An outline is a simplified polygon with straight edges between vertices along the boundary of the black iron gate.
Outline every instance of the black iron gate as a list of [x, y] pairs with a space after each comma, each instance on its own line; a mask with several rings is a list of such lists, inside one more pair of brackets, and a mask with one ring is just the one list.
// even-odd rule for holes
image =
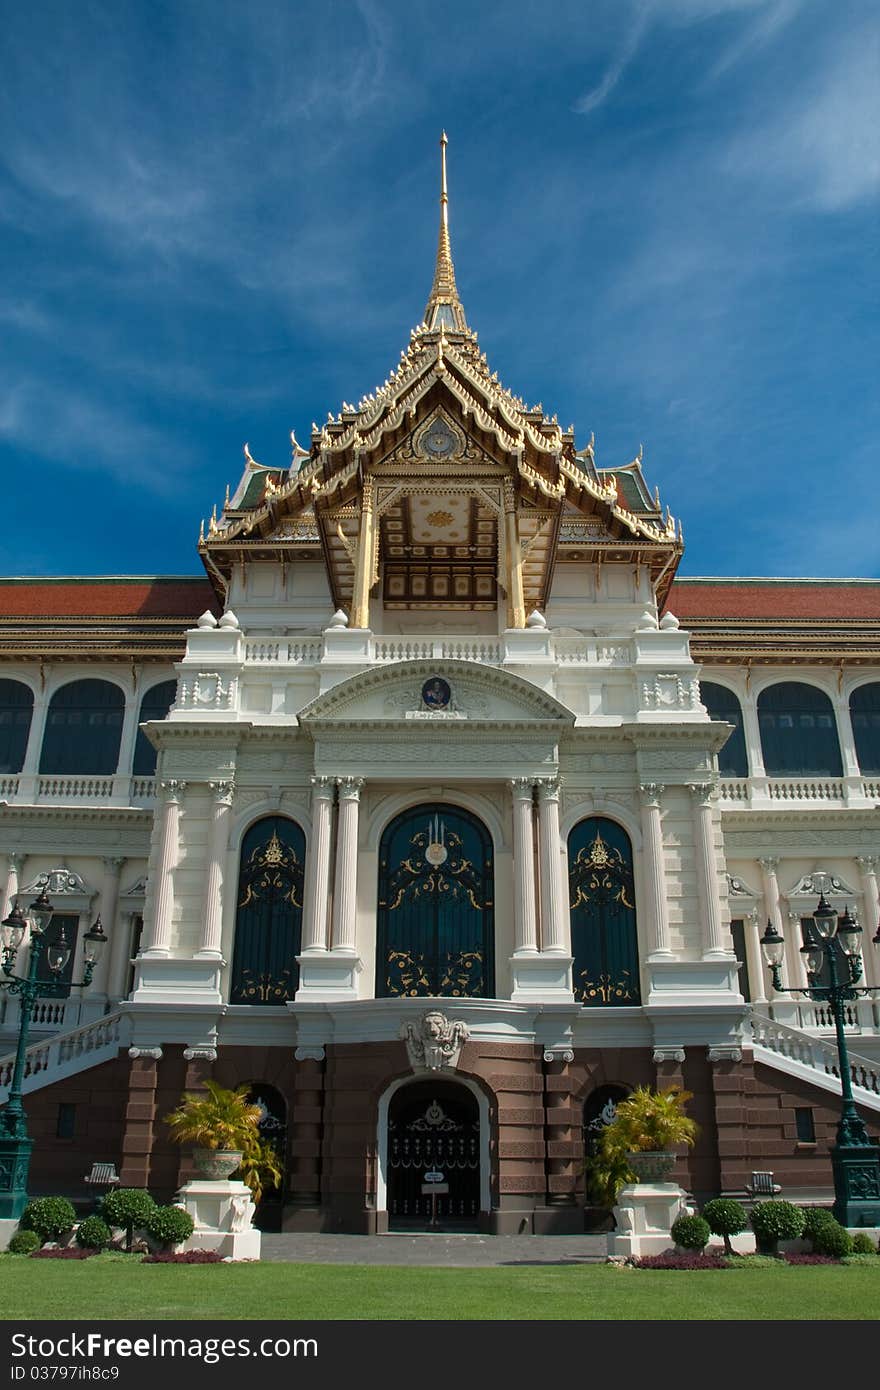
[[477, 1224], [480, 1207], [480, 1149], [479, 1114], [476, 1098], [462, 1087], [433, 1081], [405, 1087], [394, 1096], [389, 1108], [387, 1204], [391, 1228], [429, 1229], [433, 1220], [445, 1229], [472, 1228]]

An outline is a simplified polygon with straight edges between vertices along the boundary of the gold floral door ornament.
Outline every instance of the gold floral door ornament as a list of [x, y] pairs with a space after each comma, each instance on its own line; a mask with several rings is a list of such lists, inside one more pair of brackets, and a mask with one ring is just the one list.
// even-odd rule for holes
[[298, 967], [296, 959], [301, 947], [305, 841], [301, 828], [293, 821], [281, 816], [269, 816], [250, 827], [242, 843], [237, 904], [235, 945], [230, 1002], [240, 1004], [283, 1004], [294, 997], [298, 984]]
[[575, 997], [585, 1005], [593, 1007], [637, 1005], [641, 1002], [632, 852], [629, 837], [620, 825], [605, 818], [592, 817], [578, 823], [569, 836], [569, 879]]
[[475, 817], [455, 806], [420, 806], [398, 816], [384, 832], [380, 850], [376, 997], [411, 996], [488, 997], [494, 987], [493, 970], [494, 907], [492, 842], [486, 827]]

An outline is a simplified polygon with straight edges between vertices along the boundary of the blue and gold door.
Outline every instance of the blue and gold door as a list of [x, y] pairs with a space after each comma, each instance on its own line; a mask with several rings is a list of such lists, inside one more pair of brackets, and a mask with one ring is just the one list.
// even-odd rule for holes
[[602, 817], [592, 817], [579, 822], [570, 832], [568, 848], [574, 991], [577, 1000], [590, 1007], [629, 1006], [640, 1004], [639, 965], [632, 850], [628, 834], [618, 823]]
[[376, 997], [405, 996], [490, 997], [494, 990], [493, 946], [494, 938], [494, 887], [492, 840], [486, 827], [477, 817], [452, 805], [423, 805], [404, 812], [387, 826], [380, 844]]

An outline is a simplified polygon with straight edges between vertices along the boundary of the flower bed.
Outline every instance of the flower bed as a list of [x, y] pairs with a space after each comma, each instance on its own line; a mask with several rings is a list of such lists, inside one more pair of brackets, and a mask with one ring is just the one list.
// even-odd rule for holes
[[637, 1257], [631, 1262], [636, 1269], [665, 1270], [703, 1270], [713, 1269], [722, 1270], [731, 1267], [721, 1254], [692, 1252], [676, 1252], [668, 1251], [661, 1254]]
[[53, 1248], [45, 1247], [35, 1251], [28, 1257], [32, 1259], [56, 1259], [79, 1260], [90, 1258], [98, 1254], [96, 1249], [74, 1245], [72, 1246]]
[[221, 1262], [223, 1257], [216, 1251], [194, 1249], [181, 1253], [161, 1252], [143, 1257], [141, 1263], [205, 1264]]

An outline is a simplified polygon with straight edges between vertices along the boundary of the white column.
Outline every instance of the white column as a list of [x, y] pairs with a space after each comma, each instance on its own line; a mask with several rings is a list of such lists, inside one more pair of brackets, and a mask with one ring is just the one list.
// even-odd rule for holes
[[876, 934], [880, 917], [880, 904], [878, 898], [877, 868], [880, 861], [877, 856], [858, 856], [856, 860], [859, 867], [863, 896], [863, 916], [861, 922], [863, 933], [863, 957], [865, 972], [865, 981], [869, 984], [880, 985], [880, 946], [872, 946], [872, 939]]
[[332, 950], [354, 952], [356, 939], [357, 877], [359, 800], [363, 779], [355, 778], [337, 778], [338, 798], [337, 831], [332, 932]]
[[563, 894], [559, 822], [559, 782], [557, 778], [543, 778], [538, 780], [538, 800], [541, 919], [541, 948], [544, 953], [570, 955], [570, 923], [567, 894]]
[[4, 920], [11, 910], [19, 891], [19, 883], [25, 860], [25, 856], [18, 852], [12, 851], [7, 854], [7, 876], [3, 898], [2, 913], [0, 920]]
[[710, 959], [730, 957], [731, 953], [724, 943], [723, 935], [712, 809], [712, 783], [690, 785], [693, 804], [693, 828], [698, 890], [703, 924], [703, 957]]
[[749, 689], [741, 701], [741, 705], [743, 717], [743, 726], [747, 749], [750, 776], [763, 778], [766, 774], [764, 765], [756, 698]]
[[[799, 953], [801, 945], [799, 919], [792, 921], [787, 912], [783, 918], [777, 875], [779, 861], [778, 857], [765, 857], [758, 860], [762, 874], [762, 886], [766, 916], [776, 932], [785, 938], [785, 954], [786, 964], [784, 984], [794, 988], [803, 988], [806, 984], [806, 973]], [[796, 925], [797, 929], [796, 936], [793, 929]]]
[[848, 698], [844, 693], [840, 691], [834, 702], [838, 738], [840, 747], [843, 777], [860, 778], [860, 770], [856, 753], [855, 741]]
[[229, 834], [228, 825], [235, 784], [230, 780], [210, 782], [212, 797], [212, 818], [208, 846], [208, 857], [202, 917], [202, 935], [200, 947], [196, 954], [198, 958], [221, 959], [223, 867], [226, 859]]
[[641, 799], [641, 818], [644, 860], [644, 880], [647, 899], [646, 905], [647, 915], [653, 929], [653, 939], [649, 959], [671, 959], [673, 954], [670, 948], [667, 892], [661, 818], [661, 798], [665, 789], [662, 784], [649, 783], [640, 785]]
[[187, 783], [173, 779], [161, 782], [160, 790], [164, 798], [162, 829], [157, 869], [157, 880], [154, 907], [154, 917], [145, 948], [141, 954], [148, 956], [168, 956], [170, 947], [172, 914], [173, 910], [173, 872], [177, 863], [179, 828], [179, 808]]
[[334, 779], [327, 777], [312, 777], [312, 841], [309, 847], [304, 893], [303, 931], [302, 952], [325, 952], [328, 948], [327, 927], [332, 806], [334, 791]]
[[137, 681], [135, 679], [131, 696], [127, 698], [124, 711], [116, 773], [120, 779], [119, 790], [128, 793], [132, 769], [135, 742], [138, 729], [140, 706], [140, 698]]
[[107, 996], [116, 1000], [121, 997], [125, 974], [129, 965], [128, 954], [128, 928], [123, 930], [117, 920], [121, 870], [126, 861], [124, 856], [109, 856], [103, 858], [104, 874], [99, 903], [100, 918], [109, 940], [109, 961], [107, 981]]
[[515, 949], [517, 953], [537, 954], [537, 926], [534, 851], [533, 780], [529, 778], [517, 778], [510, 781], [513, 802], [514, 856], [514, 903]]
[[767, 1002], [765, 987], [765, 968], [760, 947], [760, 923], [758, 909], [753, 909], [743, 918], [747, 970], [752, 1004], [763, 1004]]
[[38, 771], [48, 712], [49, 700], [44, 686], [35, 695], [27, 746], [19, 781], [19, 801], [37, 801]]

